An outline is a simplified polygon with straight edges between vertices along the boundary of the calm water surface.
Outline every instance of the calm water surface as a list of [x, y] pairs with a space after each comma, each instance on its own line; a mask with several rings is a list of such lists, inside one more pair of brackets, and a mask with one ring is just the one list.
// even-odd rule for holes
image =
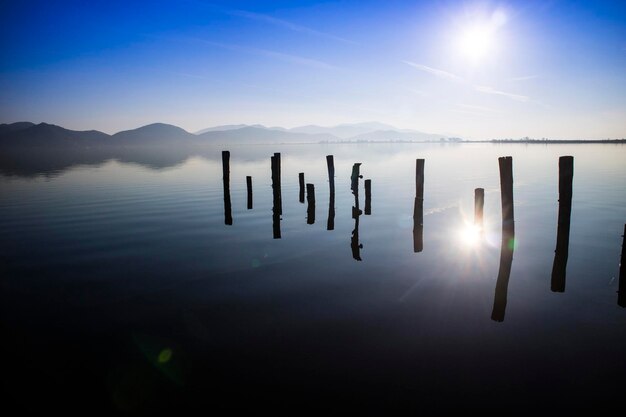
[[[7, 335], [9, 392], [27, 408], [86, 407], [135, 412], [191, 408], [211, 410], [264, 409], [293, 412], [354, 410], [387, 411], [410, 407], [415, 410], [477, 407], [505, 411], [607, 407], [620, 401], [626, 387], [626, 309], [617, 306], [619, 260], [626, 213], [626, 147], [618, 145], [348, 144], [231, 147], [232, 225], [225, 225], [221, 148], [193, 149], [130, 150], [116, 157], [55, 153], [42, 158], [3, 157], [0, 180], [1, 308]], [[513, 156], [515, 219], [515, 244], [504, 321], [491, 320], [500, 259], [501, 215], [498, 156]], [[573, 195], [565, 293], [551, 292], [551, 277], [557, 233], [558, 193], [558, 156], [574, 155]], [[372, 180], [371, 214], [358, 217], [359, 261], [355, 259], [350, 174], [354, 162], [360, 162], [363, 178]], [[423, 251], [414, 253], [413, 218], [416, 158], [425, 158]], [[282, 153], [282, 196], [281, 239], [273, 239], [270, 155]], [[299, 202], [298, 172], [316, 187], [315, 223], [307, 225], [307, 204]], [[328, 230], [329, 186], [325, 155], [335, 155], [336, 187], [334, 230]], [[485, 188], [484, 233], [473, 233], [474, 188]], [[253, 176], [253, 209], [247, 209], [245, 176]], [[364, 197], [362, 180], [359, 205], [363, 209]]]

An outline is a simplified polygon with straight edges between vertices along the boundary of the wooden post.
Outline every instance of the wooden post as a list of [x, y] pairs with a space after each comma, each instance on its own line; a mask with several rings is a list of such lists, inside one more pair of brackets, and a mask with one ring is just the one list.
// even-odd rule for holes
[[282, 215], [282, 208], [281, 175], [281, 153], [274, 153], [273, 162], [273, 170], [272, 174], [273, 182], [273, 188], [275, 184], [277, 186], [274, 188], [276, 201], [276, 207], [280, 215]]
[[304, 173], [299, 173], [299, 201], [300, 203], [304, 203], [305, 199], [305, 184]]
[[281, 196], [280, 173], [280, 154], [275, 154], [271, 158], [272, 183], [273, 197], [273, 204], [272, 208], [273, 214], [273, 239], [280, 239], [281, 235], [280, 224], [282, 211]]
[[423, 208], [424, 186], [424, 173], [425, 159], [416, 159], [416, 176], [415, 174], [416, 192], [414, 201], [413, 222], [414, 220], [413, 234], [414, 252], [417, 253], [423, 251]]
[[626, 225], [625, 223], [624, 230], [622, 248], [620, 262], [619, 282], [618, 293], [618, 305], [622, 307], [626, 307]]
[[232, 210], [230, 192], [230, 168], [229, 164], [230, 156], [230, 151], [222, 151], [223, 175], [224, 206], [225, 220], [226, 225], [233, 225]]
[[503, 223], [513, 223], [514, 219], [513, 181], [512, 166], [512, 157], [508, 156], [498, 158], [499, 163], [501, 192], [502, 216]]
[[502, 213], [502, 232], [501, 251], [499, 269], [496, 285], [493, 308], [491, 316], [492, 320], [500, 322], [504, 321], [507, 299], [508, 287], [515, 245], [514, 215], [513, 202], [513, 186], [512, 163], [512, 157], [499, 157], [499, 162], [501, 191]]
[[315, 220], [315, 195], [314, 184], [306, 184], [307, 198], [307, 224], [314, 224]]
[[559, 158], [559, 202], [557, 232], [557, 241], [551, 279], [551, 290], [554, 292], [564, 292], [566, 281], [566, 266], [568, 257], [568, 253], [572, 200], [573, 164], [573, 156], [563, 156]]
[[484, 197], [484, 188], [475, 188], [475, 214], [474, 225], [482, 229], [483, 225], [483, 219]]
[[363, 178], [360, 174], [360, 167], [361, 163], [354, 163], [352, 170], [351, 179], [351, 189], [353, 194], [358, 195], [358, 186], [359, 178]]
[[252, 177], [250, 176], [246, 176], [247, 194], [247, 209], [252, 209], [253, 207], [253, 203], [252, 182]]
[[371, 179], [367, 179], [364, 181], [365, 193], [365, 199], [364, 214], [367, 215], [371, 215]]
[[330, 193], [334, 195], [335, 189], [335, 183], [334, 178], [335, 176], [334, 159], [333, 155], [327, 155], [326, 157], [328, 172], [329, 181]]
[[354, 194], [355, 202], [352, 208], [352, 217], [355, 221], [355, 225], [351, 235], [351, 249], [353, 258], [357, 261], [362, 261], [360, 251], [364, 246], [359, 241], [359, 219], [362, 212], [359, 207], [359, 203], [358, 192]]

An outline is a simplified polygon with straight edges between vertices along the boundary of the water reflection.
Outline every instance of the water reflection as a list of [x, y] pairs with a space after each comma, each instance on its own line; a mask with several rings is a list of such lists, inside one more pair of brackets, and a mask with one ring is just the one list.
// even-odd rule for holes
[[354, 228], [351, 235], [351, 249], [353, 258], [358, 261], [362, 261], [360, 250], [364, 247], [359, 241], [359, 220], [362, 213], [359, 206], [359, 179], [363, 177], [360, 174], [360, 167], [361, 163], [355, 163], [353, 166], [351, 180], [351, 189], [354, 196], [354, 205], [352, 208], [352, 217], [355, 221]]
[[306, 184], [307, 198], [307, 224], [315, 224], [315, 195], [314, 184]]

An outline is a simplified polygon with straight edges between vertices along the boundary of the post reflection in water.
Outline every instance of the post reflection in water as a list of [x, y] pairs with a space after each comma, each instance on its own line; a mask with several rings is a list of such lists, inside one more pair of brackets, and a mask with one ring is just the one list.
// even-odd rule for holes
[[230, 152], [228, 151], [222, 151], [223, 177], [223, 183], [224, 207], [225, 225], [233, 225], [232, 210], [230, 192], [230, 172], [229, 168]]
[[551, 290], [554, 292], [564, 292], [566, 281], [566, 268], [568, 257], [568, 253], [572, 200], [573, 161], [573, 157], [569, 156], [563, 156], [559, 158], [559, 205], [558, 214], [557, 241], [551, 279]]

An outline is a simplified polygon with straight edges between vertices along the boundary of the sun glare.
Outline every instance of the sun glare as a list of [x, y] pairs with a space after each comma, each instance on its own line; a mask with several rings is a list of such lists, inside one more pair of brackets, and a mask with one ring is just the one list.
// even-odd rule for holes
[[505, 14], [500, 9], [491, 14], [491, 16], [487, 18], [471, 20], [459, 33], [457, 41], [457, 47], [461, 55], [473, 62], [477, 62], [491, 55], [495, 50], [497, 41], [498, 29], [505, 24], [507, 19]]
[[477, 60], [482, 58], [488, 54], [492, 48], [494, 42], [492, 30], [488, 27], [473, 26], [465, 30], [460, 39], [459, 40], [459, 46], [462, 53], [472, 60]]
[[480, 242], [481, 238], [481, 231], [482, 231], [480, 227], [475, 225], [467, 225], [461, 232], [461, 239], [466, 245], [470, 246], [474, 246]]

